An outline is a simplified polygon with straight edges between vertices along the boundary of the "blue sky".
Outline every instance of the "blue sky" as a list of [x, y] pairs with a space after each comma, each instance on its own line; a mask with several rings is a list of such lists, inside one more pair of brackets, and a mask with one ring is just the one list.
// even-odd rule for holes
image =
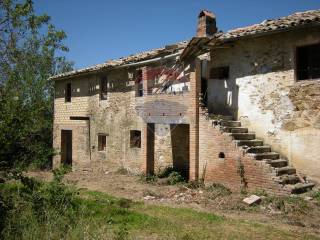
[[243, 26], [258, 23], [266, 19], [270, 19], [288, 15], [294, 12], [316, 9], [320, 9], [320, 0], [160, 0], [156, 1], [146, 0], [118, 0], [114, 1], [106, 0], [34, 0], [37, 14], [46, 13], [52, 17], [52, 22], [56, 27], [65, 31], [68, 36], [66, 43], [70, 50], [65, 57], [75, 62], [75, 68], [80, 68], [104, 62], [109, 59], [113, 59], [150, 49], [159, 47], [179, 41], [191, 39], [195, 35], [197, 20], [197, 15], [201, 9], [207, 9], [216, 13], [218, 29], [224, 31]]

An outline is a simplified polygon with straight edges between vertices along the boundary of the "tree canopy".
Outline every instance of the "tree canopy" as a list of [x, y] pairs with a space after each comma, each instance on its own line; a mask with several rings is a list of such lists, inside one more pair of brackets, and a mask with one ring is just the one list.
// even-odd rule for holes
[[66, 33], [55, 28], [47, 14], [39, 15], [35, 14], [33, 2], [29, 0], [20, 1], [16, 0], [0, 0], [0, 147], [0, 166], [8, 168], [17, 167], [25, 167], [31, 164], [34, 164], [39, 167], [47, 167], [50, 163], [53, 152], [52, 147], [52, 121], [53, 109], [54, 83], [48, 79], [50, 76], [67, 71], [72, 70], [72, 63], [67, 61], [64, 56], [58, 56], [58, 54], [69, 50], [63, 42], [66, 37]]

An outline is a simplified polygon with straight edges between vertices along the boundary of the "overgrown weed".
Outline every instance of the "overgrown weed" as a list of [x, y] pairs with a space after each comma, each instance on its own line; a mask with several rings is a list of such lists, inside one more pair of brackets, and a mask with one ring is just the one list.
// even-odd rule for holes
[[206, 192], [206, 194], [209, 199], [216, 199], [218, 197], [222, 197], [227, 196], [232, 194], [232, 191], [228, 188], [222, 184], [218, 183], [213, 183], [206, 187], [205, 186]]

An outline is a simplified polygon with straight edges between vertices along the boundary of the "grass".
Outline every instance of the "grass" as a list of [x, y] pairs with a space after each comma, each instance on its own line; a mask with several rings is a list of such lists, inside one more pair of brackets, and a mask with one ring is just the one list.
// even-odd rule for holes
[[123, 166], [121, 166], [121, 167], [117, 169], [116, 173], [120, 174], [121, 175], [126, 175], [130, 174], [128, 170], [128, 169]]
[[[36, 189], [36, 193], [23, 193], [23, 185], [14, 182], [10, 183], [0, 184], [1, 203], [10, 198], [17, 207], [8, 211], [9, 220], [3, 223], [5, 227], [2, 233], [2, 239], [115, 239], [119, 240], [130, 239], [178, 239], [184, 240], [207, 239], [318, 239], [312, 236], [304, 236], [271, 226], [250, 221], [235, 220], [209, 213], [201, 212], [186, 208], [174, 208], [166, 206], [151, 205], [122, 198], [117, 198], [100, 192], [70, 189], [63, 185], [54, 183], [45, 184], [38, 188], [32, 185], [32, 189]], [[66, 205], [74, 210], [66, 209], [61, 213], [58, 209]], [[42, 207], [43, 213], [34, 208], [34, 203]], [[39, 213], [44, 214], [40, 222], [37, 217]], [[218, 191], [229, 192], [219, 186]], [[53, 197], [57, 192], [64, 197]], [[26, 196], [33, 196], [29, 200]], [[40, 201], [43, 197], [44, 201]]]
[[313, 198], [319, 203], [320, 203], [320, 190], [316, 190], [318, 191], [315, 191], [312, 195]]
[[299, 214], [307, 215], [310, 210], [311, 210], [309, 205], [307, 201], [306, 201], [302, 198], [298, 196], [294, 197], [288, 196], [269, 196], [264, 199], [264, 205], [269, 205], [273, 207], [275, 209], [280, 211], [284, 214], [289, 215], [301, 215]]
[[[271, 226], [260, 224], [250, 221], [233, 220], [213, 214], [193, 210], [186, 208], [174, 208], [163, 206], [150, 205], [139, 202], [132, 202], [128, 208], [122, 208], [118, 201], [124, 201], [112, 197], [102, 193], [94, 192], [81, 192], [82, 198], [86, 199], [86, 203], [94, 204], [94, 209], [98, 210], [95, 214], [104, 216], [108, 219], [112, 218], [111, 226], [119, 231], [121, 230], [127, 232], [126, 236], [130, 239], [258, 239], [263, 237], [263, 239], [303, 239], [304, 237], [291, 232], [278, 229]], [[105, 201], [113, 204], [100, 204]], [[312, 239], [312, 236], [304, 236], [307, 238]]]

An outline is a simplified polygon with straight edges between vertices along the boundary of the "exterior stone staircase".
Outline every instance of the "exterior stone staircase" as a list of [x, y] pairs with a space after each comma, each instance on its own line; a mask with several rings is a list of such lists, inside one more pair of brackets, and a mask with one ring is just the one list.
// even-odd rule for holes
[[256, 139], [256, 136], [254, 132], [249, 132], [248, 128], [241, 127], [241, 121], [233, 121], [231, 116], [219, 116], [214, 118], [213, 120], [209, 114], [209, 118], [212, 122], [212, 125], [219, 128], [222, 133], [231, 136], [233, 139], [234, 144], [242, 150], [244, 154], [247, 154], [254, 158], [257, 161], [262, 161], [271, 166], [274, 181], [282, 185], [286, 188], [293, 194], [298, 194], [306, 192], [312, 189], [316, 184], [307, 181], [299, 176], [295, 168], [289, 165], [288, 160], [281, 158], [280, 154], [276, 152], [272, 151], [271, 147], [264, 144], [262, 140]]

